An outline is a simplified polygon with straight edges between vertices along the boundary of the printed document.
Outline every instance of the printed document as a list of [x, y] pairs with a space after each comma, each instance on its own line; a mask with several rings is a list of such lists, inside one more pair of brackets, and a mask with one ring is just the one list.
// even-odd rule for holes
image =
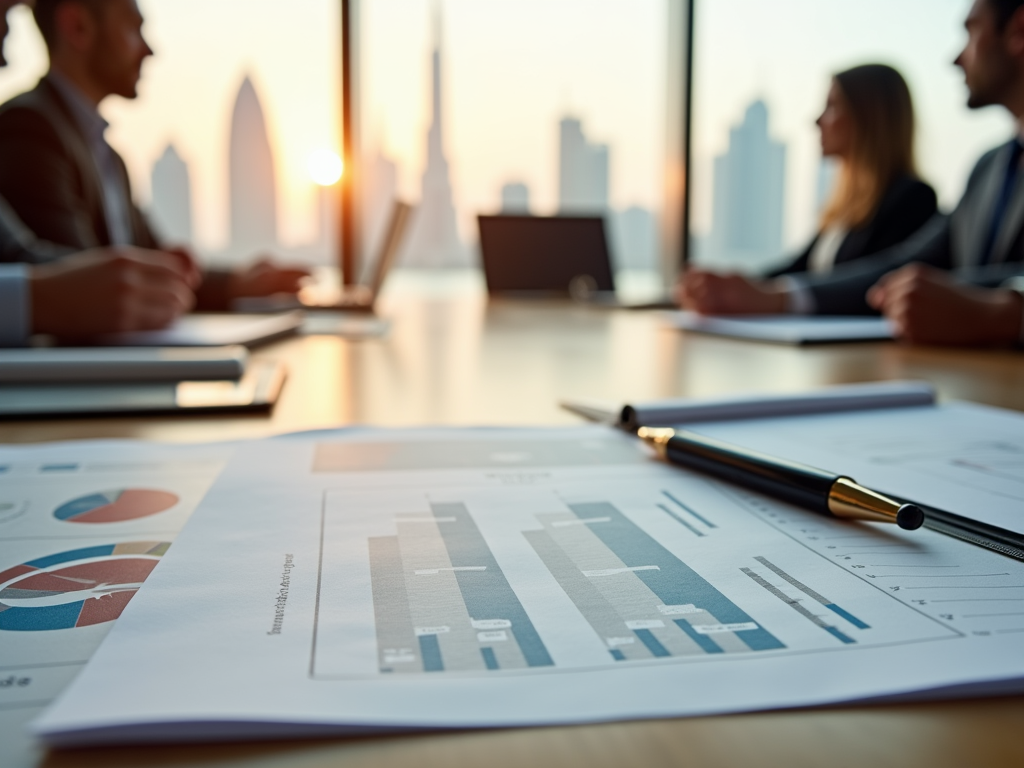
[[230, 455], [230, 446], [171, 446], [125, 441], [85, 441], [43, 445], [0, 447], [0, 764], [6, 768], [34, 767], [41, 757], [27, 727], [81, 670], [124, 608], [159, 561]]
[[749, 340], [800, 345], [809, 344], [891, 340], [893, 335], [892, 327], [885, 318], [863, 316], [736, 315], [708, 316], [688, 311], [664, 312], [667, 323], [673, 327], [684, 330]]
[[915, 695], [1023, 690], [1024, 564], [933, 532], [828, 519], [656, 461], [637, 440], [609, 427], [575, 429], [322, 432], [242, 445], [152, 576], [68, 691], [34, 726], [47, 741], [60, 745], [175, 739], [249, 738], [394, 729], [523, 726], [721, 713]]

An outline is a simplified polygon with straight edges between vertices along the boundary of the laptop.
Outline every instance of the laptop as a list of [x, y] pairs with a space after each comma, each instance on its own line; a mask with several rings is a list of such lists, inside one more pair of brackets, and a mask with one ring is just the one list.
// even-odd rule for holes
[[641, 303], [623, 303], [617, 296], [604, 216], [562, 216], [544, 217], [524, 215], [480, 215], [478, 219], [482, 260], [489, 294], [520, 297], [541, 296], [567, 296], [576, 300], [603, 306], [635, 309], [674, 308], [668, 296]]
[[395, 263], [410, 221], [413, 207], [405, 202], [396, 200], [393, 205], [368, 283], [351, 286], [343, 286], [339, 292], [336, 285], [313, 285], [306, 288], [297, 296], [283, 296], [247, 298], [236, 301], [234, 307], [237, 312], [264, 312], [291, 309], [306, 309], [371, 314], [375, 313], [375, 306], [388, 274]]
[[478, 217], [481, 252], [488, 292], [492, 295], [554, 295], [589, 298], [596, 294], [613, 294], [615, 288], [603, 217], [597, 216], [566, 216], [544, 217], [521, 215], [482, 215]]

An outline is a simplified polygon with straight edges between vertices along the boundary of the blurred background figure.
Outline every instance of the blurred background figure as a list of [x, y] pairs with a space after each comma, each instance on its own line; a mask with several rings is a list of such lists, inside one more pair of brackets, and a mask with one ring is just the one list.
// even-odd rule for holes
[[[135, 0], [39, 0], [34, 5], [34, 17], [45, 42], [50, 62], [49, 71], [36, 87], [0, 106], [0, 192], [36, 237], [77, 250], [101, 246], [128, 246], [165, 251], [191, 271], [196, 271], [194, 255], [188, 247], [171, 247], [161, 242], [133, 200], [125, 164], [103, 137], [108, 125], [97, 109], [111, 95], [134, 100], [143, 62], [153, 53], [142, 34], [143, 18]], [[205, 271], [196, 285], [197, 309], [229, 309], [236, 298], [296, 292], [307, 273], [304, 269], [282, 269], [265, 260], [230, 272]]]
[[[0, 197], [0, 346], [22, 346], [33, 333], [43, 333], [65, 338], [74, 338], [107, 332], [156, 329], [164, 327], [194, 304], [193, 289], [198, 282], [198, 275], [191, 262], [177, 255], [132, 247], [96, 248], [76, 253], [74, 249], [40, 240], [20, 221], [14, 211]], [[0, 66], [7, 66], [2, 45], [8, 33], [7, 13], [19, 0], [0, 0]]]
[[881, 251], [907, 239], [937, 212], [936, 194], [930, 186], [918, 178], [914, 156], [915, 119], [910, 91], [902, 75], [890, 66], [869, 63], [834, 75], [824, 111], [817, 120], [823, 156], [838, 160], [838, 180], [821, 216], [819, 232], [805, 250], [788, 264], [758, 280], [737, 274], [719, 273], [693, 268], [685, 273], [677, 287], [677, 299], [684, 307], [708, 314], [751, 313], [774, 313], [801, 310], [788, 304], [793, 293], [784, 291], [787, 275], [809, 272], [823, 274], [838, 266]]

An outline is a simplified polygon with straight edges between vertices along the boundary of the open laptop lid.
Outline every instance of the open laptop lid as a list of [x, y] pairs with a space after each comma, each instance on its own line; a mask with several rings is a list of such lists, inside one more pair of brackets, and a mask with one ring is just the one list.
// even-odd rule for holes
[[413, 208], [408, 204], [400, 200], [395, 200], [377, 257], [370, 280], [366, 286], [370, 303], [374, 303], [379, 295], [389, 271], [397, 259], [398, 252], [403, 242]]
[[489, 293], [539, 293], [574, 295], [580, 292], [589, 293], [614, 291], [614, 282], [603, 216], [485, 216], [478, 217], [482, 258]]

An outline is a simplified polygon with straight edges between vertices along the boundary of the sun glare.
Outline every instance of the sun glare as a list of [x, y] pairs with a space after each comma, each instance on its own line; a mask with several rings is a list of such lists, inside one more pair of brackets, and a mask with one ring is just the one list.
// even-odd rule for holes
[[320, 149], [311, 153], [307, 161], [308, 172], [315, 183], [321, 186], [332, 186], [340, 180], [343, 172], [343, 162], [338, 154], [328, 149]]

